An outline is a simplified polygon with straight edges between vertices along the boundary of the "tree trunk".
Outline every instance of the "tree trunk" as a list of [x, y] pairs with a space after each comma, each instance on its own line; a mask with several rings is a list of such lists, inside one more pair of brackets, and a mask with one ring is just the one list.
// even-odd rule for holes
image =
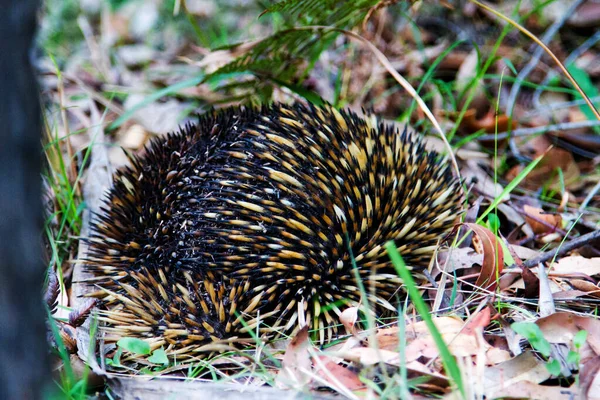
[[30, 61], [30, 52], [36, 28], [37, 0], [0, 0], [0, 122], [0, 399], [39, 399], [48, 379], [47, 346], [45, 334], [45, 314], [41, 295], [45, 274], [41, 254], [41, 238], [42, 216], [40, 177], [41, 151], [41, 117], [37, 85]]

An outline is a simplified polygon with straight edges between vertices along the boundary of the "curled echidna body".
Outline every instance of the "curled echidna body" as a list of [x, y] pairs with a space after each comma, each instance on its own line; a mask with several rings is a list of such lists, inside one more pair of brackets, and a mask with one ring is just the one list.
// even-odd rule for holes
[[406, 262], [416, 270], [425, 267], [440, 236], [452, 226], [461, 208], [461, 190], [448, 165], [438, 154], [425, 151], [420, 136], [386, 127], [373, 117], [362, 118], [349, 111], [338, 111], [331, 107], [311, 107], [297, 104], [235, 109], [208, 113], [197, 124], [153, 141], [143, 156], [132, 160], [132, 166], [118, 172], [103, 213], [95, 224], [86, 265], [97, 276], [98, 296], [104, 299], [107, 339], [115, 340], [122, 336], [148, 338], [154, 345], [169, 344], [186, 351], [216, 340], [249, 335], [247, 330], [290, 332], [300, 324], [309, 324], [322, 340], [335, 334], [339, 311], [361, 298], [353, 269], [352, 256], [370, 302], [379, 312], [394, 305], [401, 284], [382, 245], [393, 239]]

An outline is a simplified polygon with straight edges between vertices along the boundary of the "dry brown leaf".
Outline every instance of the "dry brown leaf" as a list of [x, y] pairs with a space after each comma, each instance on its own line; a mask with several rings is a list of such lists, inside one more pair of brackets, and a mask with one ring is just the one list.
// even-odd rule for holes
[[507, 361], [485, 369], [484, 374], [484, 379], [486, 394], [494, 399], [494, 393], [522, 381], [540, 383], [550, 378], [551, 374], [548, 371], [544, 362], [538, 358], [531, 352], [527, 351]]
[[552, 214], [544, 212], [542, 209], [525, 204], [523, 207], [525, 214], [525, 218], [528, 223], [536, 234], [540, 234], [554, 232], [556, 228], [560, 228], [562, 225], [562, 217], [558, 214]]
[[308, 332], [308, 326], [303, 326], [291, 341], [284, 355], [282, 362], [282, 367], [276, 379], [276, 386], [279, 388], [289, 388], [300, 389], [306, 387], [311, 378], [310, 376], [311, 366], [311, 357], [309, 352], [310, 344]]
[[584, 292], [588, 295], [600, 298], [600, 288], [593, 283], [586, 280], [580, 279], [571, 279], [567, 282], [576, 289]]
[[[133, 114], [133, 119], [144, 127], [146, 131], [158, 134], [164, 134], [178, 130], [180, 123], [179, 118], [189, 106], [171, 98], [164, 103], [154, 102], [149, 104], [137, 110]], [[131, 94], [128, 97], [124, 105], [125, 110], [129, 110], [143, 102], [145, 97], [143, 95]]]
[[564, 274], [566, 275], [574, 273], [587, 275], [591, 277], [593, 276], [600, 275], [600, 257], [592, 258], [587, 258], [580, 256], [571, 256], [562, 258], [557, 262], [552, 265], [552, 269], [551, 271], [557, 274]]
[[504, 256], [502, 247], [496, 236], [488, 229], [473, 223], [465, 223], [464, 225], [471, 229], [475, 234], [473, 238], [473, 243], [477, 252], [483, 254], [483, 259], [481, 271], [475, 285], [478, 287], [494, 292], [497, 284], [497, 279], [500, 275], [502, 271], [504, 263]]
[[[477, 68], [479, 61], [479, 55], [477, 50], [473, 49], [464, 59], [457, 72], [455, 82], [456, 90], [460, 92], [466, 89], [471, 83], [475, 77], [477, 72]], [[477, 89], [478, 91], [478, 95], [483, 95], [483, 89], [480, 84]]]
[[[556, 344], [564, 344], [571, 346], [574, 335], [581, 330], [587, 331], [587, 338], [586, 342], [595, 354], [600, 354], [600, 320], [593, 317], [586, 317], [564, 312], [558, 312], [546, 317], [538, 319], [536, 323], [543, 333], [548, 342]], [[584, 363], [583, 354], [589, 354], [585, 346], [581, 348], [582, 358]]]
[[481, 265], [483, 261], [483, 255], [476, 252], [470, 248], [451, 248], [453, 249], [439, 251], [437, 255], [438, 257], [438, 264], [445, 266], [444, 271], [450, 273], [454, 271], [473, 267], [473, 265], [477, 264]]
[[358, 362], [364, 365], [374, 365], [380, 363], [384, 363], [396, 366], [400, 366], [400, 361], [399, 352], [368, 347], [358, 347], [345, 352], [341, 356], [345, 359], [351, 361]]
[[488, 365], [496, 365], [503, 362], [510, 360], [512, 358], [511, 353], [507, 350], [502, 349], [492, 346], [486, 351], [486, 361]]
[[579, 379], [582, 398], [589, 399], [600, 399], [600, 356], [596, 356], [584, 363], [580, 371]]
[[[487, 133], [504, 132], [508, 130], [509, 126], [514, 127], [515, 125], [514, 121], [510, 124], [510, 118], [506, 115], [496, 115], [495, 111], [491, 110], [481, 118], [477, 119], [476, 114], [476, 110], [470, 109], [465, 114], [461, 125], [468, 134], [474, 133], [482, 130]], [[489, 140], [490, 145], [495, 145], [495, 140]], [[482, 143], [487, 145], [487, 141]]]
[[490, 307], [486, 306], [483, 309], [473, 316], [471, 318], [464, 326], [463, 333], [473, 335], [477, 329], [482, 329], [489, 325], [491, 318], [491, 312]]
[[128, 149], [137, 150], [141, 149], [146, 141], [148, 137], [146, 130], [141, 125], [137, 124], [132, 124], [127, 130], [122, 133], [118, 134], [118, 140], [121, 146]]
[[548, 386], [539, 384], [525, 380], [523, 380], [492, 391], [486, 391], [486, 395], [492, 398], [516, 398], [531, 399], [548, 400], [546, 399], [558, 400], [562, 399], [567, 400], [572, 400], [579, 392], [574, 385], [570, 388], [566, 388], [559, 386]]
[[[480, 193], [490, 197], [497, 198], [504, 190], [503, 186], [497, 183], [481, 168], [476, 160], [468, 160], [465, 166], [461, 167], [461, 174], [464, 180], [468, 184], [474, 184], [475, 189]], [[502, 200], [506, 201], [510, 200], [510, 194], [505, 194]]]
[[[544, 136], [537, 136], [524, 143], [520, 143], [520, 148], [524, 154], [532, 158], [544, 155], [538, 164], [527, 176], [521, 183], [521, 186], [531, 190], [536, 190], [544, 185], [549, 184], [551, 189], [560, 191], [561, 187], [556, 170], [561, 169], [563, 172], [564, 183], [567, 188], [578, 180], [580, 174], [578, 165], [576, 164], [572, 154], [568, 151], [560, 148], [555, 147], [549, 148], [553, 145], [548, 138]], [[508, 171], [504, 179], [510, 181], [517, 177], [524, 167], [521, 165], [517, 165]]]
[[[481, 349], [481, 344], [473, 334], [473, 330], [465, 331], [465, 324], [461, 319], [452, 317], [439, 317], [432, 319], [438, 330], [449, 347], [451, 352], [456, 356], [471, 356], [477, 354]], [[421, 357], [425, 357], [430, 359], [435, 358], [439, 355], [439, 351], [433, 339], [427, 326], [423, 320], [406, 326], [405, 331], [406, 343], [402, 344], [405, 346], [405, 356], [407, 362], [417, 360]], [[393, 327], [378, 331], [376, 336], [378, 344], [376, 348], [387, 352], [380, 355], [380, 357], [385, 357], [385, 362], [395, 365], [399, 360], [397, 353], [399, 348], [398, 335], [398, 327]], [[363, 357], [371, 354], [367, 351], [359, 350]], [[481, 319], [477, 319], [475, 324], [483, 324], [486, 318]], [[484, 342], [484, 351], [488, 350], [490, 346]]]
[[341, 385], [342, 387], [350, 391], [354, 391], [365, 388], [365, 384], [360, 380], [357, 371], [340, 365], [328, 356], [319, 356], [315, 363], [315, 373], [317, 374], [330, 384], [332, 387], [337, 388]]

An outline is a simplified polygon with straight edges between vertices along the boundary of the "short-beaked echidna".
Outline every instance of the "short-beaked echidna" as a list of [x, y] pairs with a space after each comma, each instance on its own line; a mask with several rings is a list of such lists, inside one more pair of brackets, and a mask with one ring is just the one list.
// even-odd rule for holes
[[353, 270], [353, 257], [370, 304], [382, 312], [397, 300], [401, 283], [383, 247], [385, 242], [393, 239], [407, 264], [416, 270], [426, 267], [438, 239], [451, 228], [461, 209], [461, 189], [446, 160], [436, 153], [426, 151], [421, 136], [387, 126], [372, 116], [361, 117], [351, 111], [339, 111], [330, 106], [319, 107], [298, 104], [229, 109], [210, 112], [200, 117], [199, 123], [152, 141], [142, 157], [133, 157], [131, 166], [118, 171], [104, 208], [93, 227], [86, 267], [96, 275], [97, 296], [103, 298], [107, 341], [127, 336], [147, 339], [157, 346], [170, 344], [173, 351], [185, 348], [187, 352], [216, 340], [248, 335], [248, 330], [289, 333], [305, 323], [317, 330], [322, 341], [335, 333], [341, 309], [358, 303], [362, 295]]

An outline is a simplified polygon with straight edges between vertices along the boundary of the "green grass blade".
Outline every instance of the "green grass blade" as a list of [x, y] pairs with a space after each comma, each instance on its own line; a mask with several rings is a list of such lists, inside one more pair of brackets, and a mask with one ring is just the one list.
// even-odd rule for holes
[[438, 349], [444, 367], [450, 378], [453, 382], [464, 398], [466, 393], [464, 387], [460, 370], [454, 358], [431, 317], [430, 311], [421, 296], [411, 274], [396, 247], [393, 241], [389, 241], [384, 245], [397, 273], [403, 281], [409, 296], [415, 308], [425, 323]]
[[161, 97], [175, 93], [180, 90], [200, 84], [205, 77], [201, 75], [190, 79], [182, 81], [159, 90], [149, 95], [142, 101], [125, 112], [109, 126], [109, 129], [116, 129], [131, 118], [134, 114], [138, 110], [161, 98]]
[[530, 164], [519, 173], [504, 189], [500, 195], [498, 195], [490, 205], [481, 215], [477, 220], [476, 223], [480, 224], [490, 212], [494, 210], [506, 195], [510, 193], [537, 165], [546, 154], [542, 154], [542, 155], [533, 160]]

